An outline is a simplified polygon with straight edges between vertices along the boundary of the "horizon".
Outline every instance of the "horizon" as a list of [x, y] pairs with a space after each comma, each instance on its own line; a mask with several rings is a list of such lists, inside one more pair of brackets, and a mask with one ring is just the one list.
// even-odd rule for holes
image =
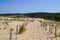
[[59, 3], [60, 5], [60, 0], [0, 0], [0, 13], [27, 13], [40, 12], [46, 12], [55, 13], [60, 12], [60, 7]]
[[28, 12], [26, 13], [0, 13], [1, 14], [23, 14], [34, 13], [60, 13], [60, 12]]

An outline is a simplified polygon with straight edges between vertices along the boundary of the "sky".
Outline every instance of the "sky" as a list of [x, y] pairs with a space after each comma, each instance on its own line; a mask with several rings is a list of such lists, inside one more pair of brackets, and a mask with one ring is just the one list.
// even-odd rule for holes
[[0, 13], [23, 13], [36, 12], [60, 12], [60, 0], [0, 0]]

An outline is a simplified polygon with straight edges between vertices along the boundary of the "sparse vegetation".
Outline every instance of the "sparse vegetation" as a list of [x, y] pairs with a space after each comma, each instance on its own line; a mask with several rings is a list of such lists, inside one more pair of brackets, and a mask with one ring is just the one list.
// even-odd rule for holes
[[59, 21], [60, 23], [60, 13], [54, 13], [42, 12], [37, 12], [33, 13], [27, 13], [23, 14], [19, 13], [11, 14], [0, 14], [0, 16], [6, 17], [19, 18], [23, 18], [27, 17], [28, 19], [28, 17], [35, 18], [41, 18], [51, 20], [55, 21]]
[[1, 27], [0, 29], [1, 31]]
[[5, 30], [7, 27], [4, 27]]
[[19, 29], [19, 34], [20, 34], [26, 31], [25, 27], [24, 26], [23, 24]]

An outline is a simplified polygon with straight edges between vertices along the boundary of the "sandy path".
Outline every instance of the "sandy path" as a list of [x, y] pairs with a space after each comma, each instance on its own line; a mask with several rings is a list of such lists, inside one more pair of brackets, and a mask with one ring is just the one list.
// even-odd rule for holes
[[[42, 24], [38, 21], [36, 20], [33, 22], [28, 22], [27, 26], [25, 26], [26, 30], [25, 32], [19, 35], [17, 35], [17, 40], [52, 40], [49, 38], [50, 39], [46, 39], [51, 35], [47, 35], [50, 34], [45, 31], [47, 30], [44, 30], [44, 28], [40, 26]], [[16, 34], [15, 36], [16, 30], [17, 25], [21, 25], [20, 26], [25, 22], [14, 21], [12, 22], [10, 22], [6, 29], [1, 28], [3, 29], [1, 30], [0, 31], [0, 40], [9, 40], [10, 32], [10, 28], [13, 28], [12, 38], [14, 38], [11, 40], [15, 40], [16, 38]], [[3, 27], [2, 25], [1, 27]]]

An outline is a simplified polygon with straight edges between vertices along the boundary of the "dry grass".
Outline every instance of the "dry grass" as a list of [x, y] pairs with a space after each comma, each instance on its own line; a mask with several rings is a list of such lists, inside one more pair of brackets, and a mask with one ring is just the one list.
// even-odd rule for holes
[[20, 34], [26, 31], [25, 27], [24, 26], [23, 24], [19, 29], [19, 34]]

